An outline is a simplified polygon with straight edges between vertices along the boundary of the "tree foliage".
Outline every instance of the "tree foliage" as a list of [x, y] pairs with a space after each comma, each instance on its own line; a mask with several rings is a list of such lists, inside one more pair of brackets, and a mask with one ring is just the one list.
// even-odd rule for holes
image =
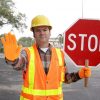
[[28, 47], [32, 46], [33, 42], [34, 44], [34, 39], [30, 37], [22, 37], [18, 40], [18, 44], [20, 44], [24, 47]]
[[24, 29], [25, 28], [27, 27], [25, 23], [26, 18], [25, 14], [23, 14], [19, 12], [18, 13], [15, 7], [15, 3], [11, 0], [0, 0], [0, 28], [1, 28], [5, 25], [11, 25], [13, 29], [14, 28], [15, 28], [22, 32]]

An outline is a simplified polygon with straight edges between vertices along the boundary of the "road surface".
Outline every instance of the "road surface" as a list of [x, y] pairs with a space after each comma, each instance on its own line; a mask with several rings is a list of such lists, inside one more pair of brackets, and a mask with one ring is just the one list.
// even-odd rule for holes
[[[84, 81], [83, 79], [75, 83], [67, 84], [68, 85], [64, 84], [63, 86], [64, 98], [64, 100], [100, 100], [100, 68], [96, 68], [98, 69], [92, 69], [92, 74], [91, 78], [89, 78], [88, 86], [86, 89], [84, 86]], [[19, 72], [12, 69], [12, 67], [6, 64], [3, 57], [1, 57], [0, 60], [0, 100], [19, 100], [20, 93], [21, 89], [22, 81], [22, 73], [20, 70]], [[79, 70], [78, 68], [74, 67], [73, 68], [73, 64], [72, 66], [70, 62], [69, 64], [70, 68], [69, 69], [70, 73], [71, 71], [75, 71]]]

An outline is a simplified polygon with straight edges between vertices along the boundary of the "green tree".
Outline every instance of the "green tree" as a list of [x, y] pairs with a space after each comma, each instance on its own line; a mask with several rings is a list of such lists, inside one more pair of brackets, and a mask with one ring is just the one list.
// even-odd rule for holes
[[11, 0], [0, 0], [0, 28], [1, 28], [5, 25], [11, 25], [13, 29], [14, 28], [15, 28], [22, 32], [23, 32], [24, 28], [26, 28], [27, 27], [25, 23], [26, 18], [25, 14], [23, 14], [19, 12], [18, 13], [15, 7], [15, 3]]
[[34, 44], [34, 39], [30, 37], [22, 37], [18, 40], [18, 44], [20, 44], [24, 47], [27, 47], [32, 46], [33, 42]]

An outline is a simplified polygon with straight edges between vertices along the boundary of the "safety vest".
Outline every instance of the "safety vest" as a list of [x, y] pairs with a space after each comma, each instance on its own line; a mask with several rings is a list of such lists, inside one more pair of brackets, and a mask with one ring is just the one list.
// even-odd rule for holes
[[62, 83], [64, 80], [65, 73], [64, 60], [63, 54], [61, 50], [57, 48], [52, 48], [51, 51], [52, 51], [51, 60], [48, 73], [47, 76], [45, 73], [42, 62], [39, 55], [36, 45], [35, 43], [32, 47], [27, 48], [26, 52], [27, 52], [29, 62], [27, 68], [25, 76], [24, 81], [22, 88], [21, 97], [20, 95], [20, 100], [63, 100], [62, 85]]

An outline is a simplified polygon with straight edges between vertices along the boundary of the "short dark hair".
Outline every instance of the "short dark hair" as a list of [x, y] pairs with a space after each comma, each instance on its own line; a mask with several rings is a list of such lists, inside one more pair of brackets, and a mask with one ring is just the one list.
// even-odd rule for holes
[[32, 26], [31, 30], [34, 34], [34, 28]]

